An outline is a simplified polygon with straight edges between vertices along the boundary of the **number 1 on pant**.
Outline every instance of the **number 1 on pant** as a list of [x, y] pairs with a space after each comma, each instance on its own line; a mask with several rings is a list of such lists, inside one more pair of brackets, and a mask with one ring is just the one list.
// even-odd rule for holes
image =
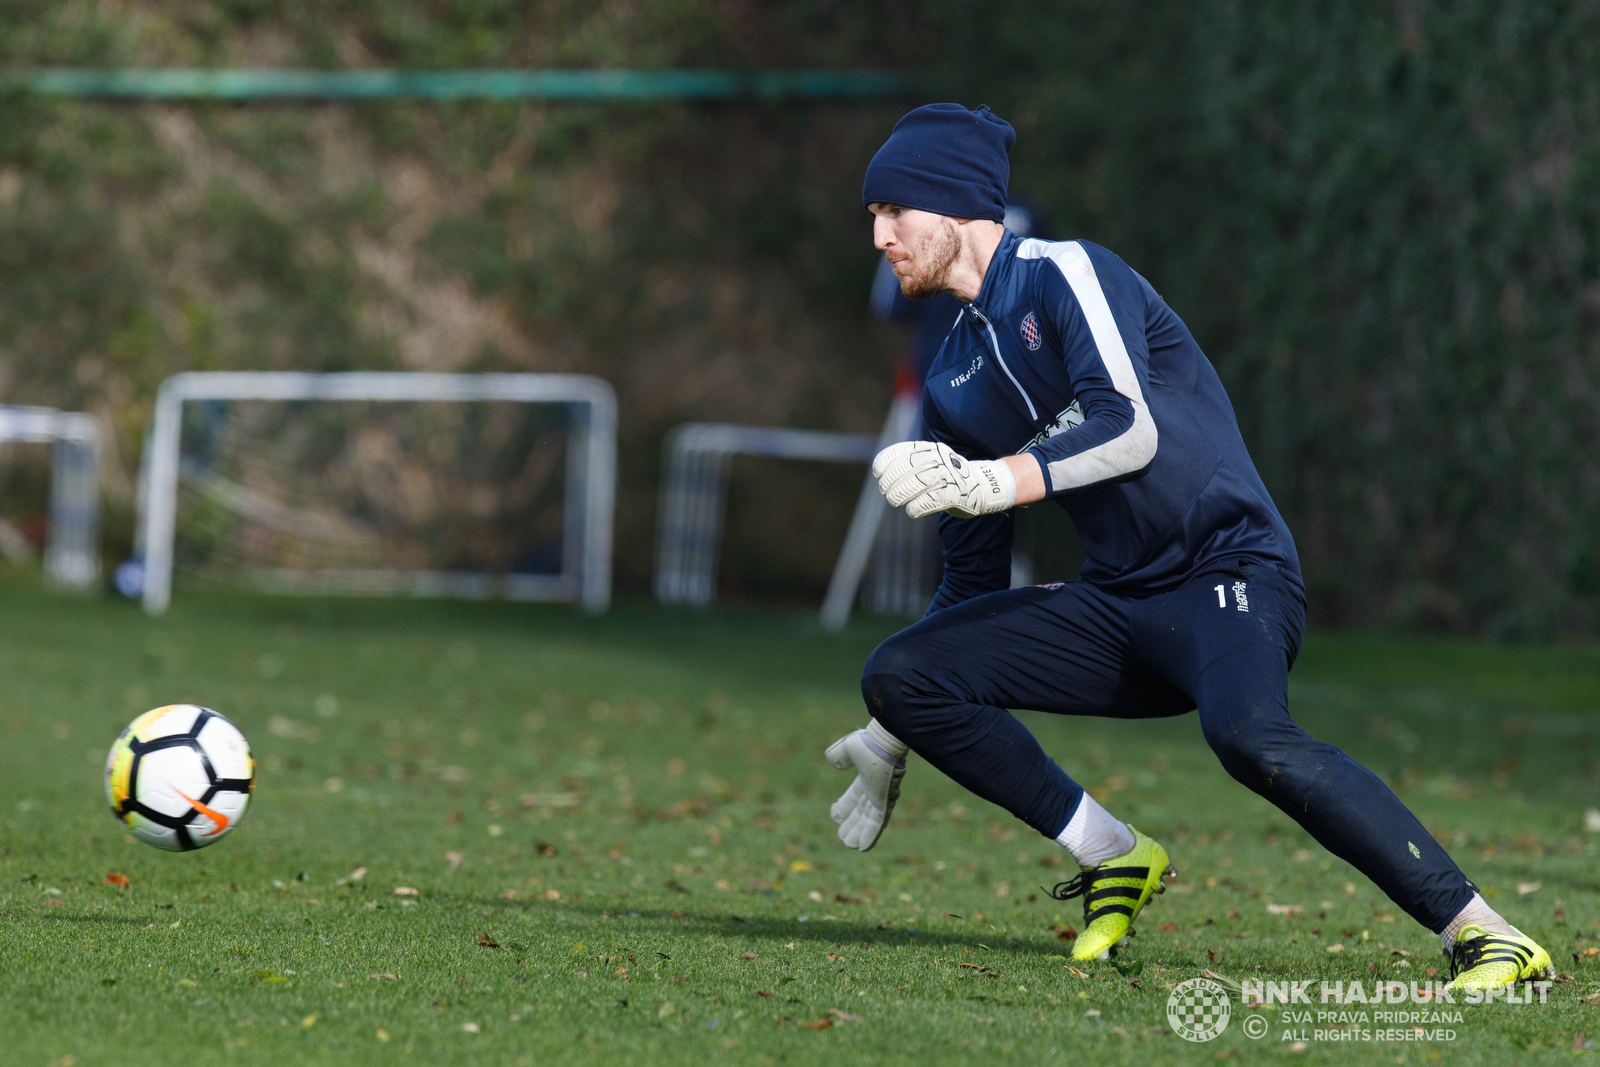
[[1219, 604], [1219, 608], [1226, 608], [1225, 591], [1225, 587], [1222, 583], [1214, 587], [1218, 597]]

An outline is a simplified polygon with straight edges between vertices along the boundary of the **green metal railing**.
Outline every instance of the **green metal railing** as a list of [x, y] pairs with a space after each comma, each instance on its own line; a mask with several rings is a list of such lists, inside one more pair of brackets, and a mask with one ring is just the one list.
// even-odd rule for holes
[[898, 96], [915, 88], [911, 77], [897, 72], [877, 70], [769, 70], [746, 72], [711, 70], [470, 70], [423, 72], [384, 70], [331, 71], [254, 69], [136, 69], [38, 68], [0, 76], [0, 82], [41, 95], [133, 99], [214, 99], [238, 101], [272, 99], [569, 100], [603, 100], [841, 98]]

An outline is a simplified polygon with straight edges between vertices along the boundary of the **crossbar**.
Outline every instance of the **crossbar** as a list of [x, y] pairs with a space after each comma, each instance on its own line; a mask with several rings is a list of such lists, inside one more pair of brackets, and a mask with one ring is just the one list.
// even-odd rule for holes
[[571, 100], [754, 99], [883, 97], [905, 94], [915, 86], [912, 79], [901, 72], [867, 69], [761, 70], [757, 71], [685, 70], [484, 69], [443, 71], [153, 68], [103, 69], [57, 67], [19, 71], [0, 77], [0, 81], [40, 95], [121, 99], [215, 99], [237, 101], [270, 99]]

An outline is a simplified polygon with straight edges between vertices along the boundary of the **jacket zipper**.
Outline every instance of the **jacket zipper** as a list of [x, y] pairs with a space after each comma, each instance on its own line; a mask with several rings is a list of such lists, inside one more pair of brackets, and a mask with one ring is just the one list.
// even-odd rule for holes
[[974, 314], [985, 326], [990, 337], [996, 359], [1011, 382], [1023, 399], [1032, 419], [1036, 422], [1039, 417], [1030, 397], [1006, 364], [1000, 351], [997, 336], [988, 318], [974, 305], [968, 305]]

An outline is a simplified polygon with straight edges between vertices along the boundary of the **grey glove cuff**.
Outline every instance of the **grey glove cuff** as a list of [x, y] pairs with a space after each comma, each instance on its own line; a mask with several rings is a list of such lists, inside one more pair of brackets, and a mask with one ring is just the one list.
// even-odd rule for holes
[[909, 750], [908, 746], [886, 730], [875, 719], [870, 719], [864, 731], [864, 741], [877, 755], [901, 768], [905, 767], [905, 757]]

